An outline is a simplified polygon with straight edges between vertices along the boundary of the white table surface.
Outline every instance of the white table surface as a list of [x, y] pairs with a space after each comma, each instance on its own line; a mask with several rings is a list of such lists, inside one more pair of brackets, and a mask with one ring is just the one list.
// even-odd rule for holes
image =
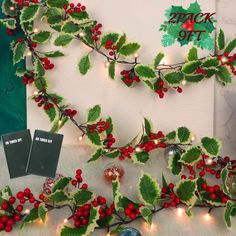
[[[198, 209], [194, 210], [194, 218], [189, 218], [185, 215], [182, 217], [178, 217], [175, 209], [169, 209], [158, 213], [154, 217], [154, 226], [152, 231], [146, 229], [142, 221], [138, 221], [131, 225], [140, 229], [144, 236], [169, 235], [176, 235], [183, 236], [187, 235], [196, 236], [209, 236], [236, 235], [236, 225], [231, 230], [227, 230], [223, 221], [223, 209], [217, 209], [213, 211], [211, 222], [206, 222], [204, 219], [207, 209]], [[84, 179], [89, 185], [90, 189], [99, 195], [101, 194], [107, 197], [111, 201], [111, 186], [104, 182], [103, 177], [103, 171], [105, 166], [112, 161], [104, 159], [94, 164], [85, 164], [92, 152], [91, 148], [82, 143], [80, 146], [64, 146], [62, 149], [61, 155], [57, 172], [67, 176], [72, 176], [75, 170], [78, 168], [84, 169]], [[50, 212], [47, 221], [45, 225], [39, 223], [28, 225], [21, 232], [17, 226], [9, 235], [16, 236], [54, 236], [58, 235], [64, 219], [71, 214], [66, 209]], [[0, 178], [0, 186], [9, 185], [14, 193], [25, 188], [26, 187], [30, 187], [34, 193], [42, 191], [42, 183], [44, 182], [45, 178], [34, 176], [28, 176], [10, 180], [2, 147], [0, 145], [0, 161], [1, 165]], [[121, 163], [125, 169], [125, 175], [122, 182], [121, 187], [128, 196], [134, 199], [138, 199], [137, 190], [137, 185], [138, 177], [140, 173], [141, 167], [132, 165], [125, 161], [121, 162]], [[153, 151], [151, 159], [146, 166], [142, 167], [143, 170], [150, 173], [160, 181], [162, 172], [166, 175], [167, 179], [170, 179], [169, 171], [166, 168], [166, 162], [163, 157], [163, 153]], [[99, 236], [106, 235], [105, 231], [100, 230], [90, 234], [93, 236]], [[234, 225], [236, 221], [234, 218], [233, 225]]]

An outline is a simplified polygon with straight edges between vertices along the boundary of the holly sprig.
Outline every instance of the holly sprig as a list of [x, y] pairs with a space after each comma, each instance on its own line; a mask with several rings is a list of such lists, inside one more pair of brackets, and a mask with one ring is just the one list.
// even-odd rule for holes
[[211, 186], [204, 177], [186, 178], [182, 177], [176, 184], [169, 182], [169, 184], [163, 175], [161, 187], [157, 180], [146, 173], [142, 172], [137, 185], [138, 198], [134, 200], [120, 192], [120, 184], [117, 178], [112, 183], [113, 201], [109, 204], [106, 198], [102, 195], [97, 196], [89, 189], [87, 184], [83, 183], [82, 170], [78, 169], [73, 179], [69, 177], [62, 177], [55, 182], [50, 193], [40, 193], [38, 197], [32, 193], [30, 189], [26, 188], [22, 191], [17, 192], [15, 196], [8, 186], [4, 188], [0, 191], [0, 231], [11, 232], [14, 225], [19, 225], [21, 229], [28, 224], [39, 221], [46, 223], [49, 212], [53, 210], [59, 210], [67, 207], [70, 211], [70, 215], [65, 217], [64, 224], [61, 229], [61, 236], [67, 236], [76, 235], [80, 236], [85, 235], [89, 235], [95, 230], [105, 229], [111, 233], [117, 233], [122, 230], [124, 226], [140, 218], [147, 222], [148, 226], [152, 224], [153, 215], [168, 208], [178, 208], [185, 209], [187, 215], [191, 216], [193, 209], [198, 207], [207, 209], [208, 215], [214, 208], [225, 208], [224, 215], [224, 219], [227, 227], [231, 227], [231, 217], [235, 216], [236, 204], [230, 193], [225, 193], [225, 185], [224, 181], [225, 175], [225, 170], [227, 170], [227, 176], [234, 174], [235, 168], [230, 167], [231, 164], [235, 166], [235, 162], [226, 157], [224, 160], [224, 167], [221, 172], [223, 183], [220, 185], [216, 184]]

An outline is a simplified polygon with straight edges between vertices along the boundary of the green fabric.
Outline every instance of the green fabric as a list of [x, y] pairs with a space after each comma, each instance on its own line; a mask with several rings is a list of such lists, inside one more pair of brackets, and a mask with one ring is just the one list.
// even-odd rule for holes
[[[16, 67], [12, 63], [12, 52], [9, 47], [12, 40], [18, 38], [23, 32], [14, 32], [14, 36], [8, 36], [6, 33], [6, 28], [0, 27], [0, 37], [1, 35], [0, 42], [0, 136], [3, 134], [15, 131], [22, 130], [26, 129], [26, 90], [25, 85], [21, 82], [21, 78], [20, 78], [15, 75], [15, 71]], [[24, 66], [26, 62], [22, 62], [19, 66]], [[3, 15], [0, 11], [0, 16], [2, 19]], [[2, 4], [2, 0], [0, 0], [0, 4]]]

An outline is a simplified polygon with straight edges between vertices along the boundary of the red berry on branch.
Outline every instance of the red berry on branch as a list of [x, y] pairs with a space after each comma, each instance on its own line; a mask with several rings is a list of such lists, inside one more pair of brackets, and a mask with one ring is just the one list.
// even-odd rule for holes
[[228, 52], [224, 52], [224, 56], [227, 57], [228, 57], [230, 53]]
[[16, 200], [16, 198], [12, 196], [12, 197], [9, 198], [9, 202], [10, 204], [14, 204]]
[[1, 207], [2, 210], [7, 210], [9, 206], [7, 202], [2, 202]]
[[20, 212], [23, 210], [23, 206], [22, 205], [18, 205], [16, 208], [17, 211]]
[[77, 179], [76, 181], [75, 179], [71, 181], [71, 184], [74, 186], [78, 185], [77, 184]]
[[15, 214], [17, 215], [14, 215], [14, 219], [16, 222], [21, 220], [21, 216], [19, 214]]
[[214, 200], [217, 198], [216, 194], [212, 193], [211, 195], [210, 193], [210, 197], [213, 201]]
[[87, 184], [83, 184], [81, 188], [85, 190], [88, 189], [88, 185]]

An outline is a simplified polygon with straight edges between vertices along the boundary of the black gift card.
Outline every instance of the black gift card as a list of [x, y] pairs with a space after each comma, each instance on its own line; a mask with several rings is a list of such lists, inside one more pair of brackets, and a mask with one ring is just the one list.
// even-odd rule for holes
[[26, 170], [32, 140], [31, 139], [31, 135], [29, 130], [24, 130], [26, 131], [21, 131], [14, 133], [7, 134], [2, 136], [2, 139], [6, 157], [10, 178], [14, 178], [23, 176], [27, 175]]
[[27, 169], [27, 173], [41, 176], [54, 178], [55, 176], [59, 158], [62, 143], [63, 137], [64, 136], [60, 134], [56, 134], [44, 131], [36, 130], [34, 136], [32, 145], [29, 158]]

